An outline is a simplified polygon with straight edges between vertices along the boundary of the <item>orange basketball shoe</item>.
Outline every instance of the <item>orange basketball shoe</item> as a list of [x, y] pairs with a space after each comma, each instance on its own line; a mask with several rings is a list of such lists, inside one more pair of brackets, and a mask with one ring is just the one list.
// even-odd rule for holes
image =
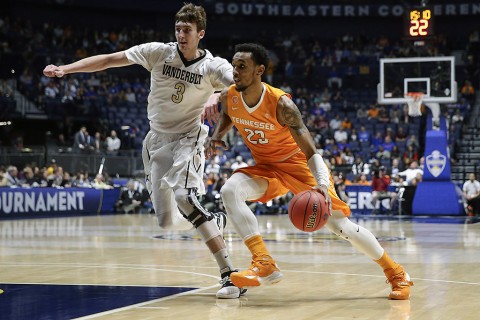
[[385, 270], [384, 272], [387, 278], [386, 282], [391, 284], [392, 290], [389, 295], [390, 299], [397, 300], [405, 300], [409, 299], [410, 295], [410, 287], [415, 284], [410, 280], [410, 276], [405, 272], [404, 268], [400, 265], [395, 268], [390, 268]]
[[263, 284], [269, 285], [277, 283], [282, 279], [283, 275], [280, 271], [274, 260], [269, 256], [263, 256], [256, 259], [252, 260], [252, 264], [249, 269], [239, 272], [234, 272], [230, 274], [230, 278], [234, 285], [240, 288], [246, 287], [259, 286]]

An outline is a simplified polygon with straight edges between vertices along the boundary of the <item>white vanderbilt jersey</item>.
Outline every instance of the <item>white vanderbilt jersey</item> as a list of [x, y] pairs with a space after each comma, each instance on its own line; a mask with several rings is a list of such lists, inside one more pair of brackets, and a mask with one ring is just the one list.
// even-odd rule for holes
[[150, 127], [157, 132], [166, 133], [181, 133], [188, 132], [200, 124], [203, 108], [210, 95], [232, 83], [232, 65], [226, 60], [212, 55], [209, 51], [205, 50], [205, 55], [190, 61], [186, 61], [175, 43], [165, 43], [153, 42], [135, 46], [125, 51], [127, 58], [132, 62], [141, 65], [151, 72], [151, 85], [147, 110]]

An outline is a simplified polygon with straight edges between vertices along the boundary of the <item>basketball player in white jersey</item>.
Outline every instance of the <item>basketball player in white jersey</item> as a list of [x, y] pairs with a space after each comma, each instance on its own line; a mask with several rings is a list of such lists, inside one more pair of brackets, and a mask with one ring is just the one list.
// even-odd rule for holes
[[214, 93], [233, 83], [231, 64], [224, 59], [212, 55], [209, 51], [198, 48], [199, 42], [205, 35], [206, 23], [206, 14], [204, 8], [190, 3], [184, 5], [175, 16], [175, 34], [177, 42], [167, 43], [153, 42], [135, 46], [125, 51], [89, 57], [70, 64], [61, 66], [49, 65], [44, 69], [44, 75], [51, 77], [61, 77], [67, 74], [81, 72], [94, 72], [110, 68], [139, 64], [151, 72], [151, 91], [149, 95], [147, 111], [151, 129], [144, 140], [142, 153], [148, 189], [151, 196], [160, 227], [173, 230], [181, 230], [192, 229], [192, 223], [214, 256], [220, 268], [222, 288], [217, 292], [217, 298], [238, 298], [243, 291], [231, 284], [229, 276], [234, 269], [231, 262], [220, 230], [225, 227], [226, 217], [224, 213], [212, 213], [203, 209], [196, 196], [205, 192], [203, 183], [204, 163], [204, 141], [208, 134], [208, 127], [201, 122], [204, 116], [211, 122], [215, 116], [219, 95]]

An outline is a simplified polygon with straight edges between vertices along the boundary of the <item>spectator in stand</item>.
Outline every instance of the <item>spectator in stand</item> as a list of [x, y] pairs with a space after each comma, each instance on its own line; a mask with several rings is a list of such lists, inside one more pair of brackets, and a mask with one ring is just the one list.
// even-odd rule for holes
[[340, 128], [341, 126], [342, 120], [341, 122], [340, 116], [338, 113], [329, 123], [330, 129], [334, 132]]
[[368, 110], [368, 119], [377, 119], [379, 115], [379, 109], [378, 109], [376, 104], [372, 103], [374, 104], [371, 104], [369, 109]]
[[103, 174], [97, 174], [95, 178], [92, 182], [92, 187], [96, 189], [113, 189], [113, 186], [110, 185], [106, 183]]
[[350, 141], [358, 141], [358, 134], [355, 128], [352, 128], [350, 133], [349, 140]]
[[321, 95], [321, 99], [324, 100], [330, 101], [331, 97], [332, 96], [330, 91], [328, 87], [325, 87], [322, 92]]
[[403, 126], [399, 126], [397, 129], [397, 132], [395, 134], [395, 141], [398, 142], [406, 141], [407, 137], [407, 134], [406, 134]]
[[391, 153], [387, 150], [384, 149], [383, 145], [379, 145], [378, 147], [378, 151], [376, 153], [376, 158], [379, 159], [390, 159], [391, 157]]
[[78, 132], [74, 135], [74, 144], [73, 149], [78, 152], [88, 152], [89, 148], [88, 147], [88, 142], [89, 138], [87, 130], [85, 126], [82, 126]]
[[[338, 151], [346, 153], [345, 152], [350, 149], [350, 145], [346, 139], [337, 142]], [[345, 154], [343, 155], [341, 155], [343, 159], [345, 159], [347, 158]], [[344, 162], [343, 160], [342, 163]]]
[[103, 140], [101, 136], [101, 133], [97, 131], [97, 133], [96, 131], [93, 140], [92, 138], [91, 145], [92, 151], [97, 154], [100, 154], [104, 152], [104, 146], [105, 142]]
[[138, 213], [142, 203], [142, 196], [138, 190], [136, 190], [134, 180], [130, 180], [127, 184], [125, 189], [123, 189], [120, 195], [119, 199], [115, 205], [117, 209], [123, 211], [124, 213], [128, 213], [132, 212], [134, 213]]
[[390, 118], [389, 122], [398, 124], [400, 121], [400, 120], [402, 117], [400, 109], [398, 105], [394, 105], [390, 107], [389, 114], [389, 118]]
[[414, 135], [410, 135], [407, 140], [406, 143], [407, 148], [409, 145], [413, 145], [415, 150], [417, 150], [419, 148], [419, 144], [416, 136]]
[[344, 117], [344, 118], [341, 124], [341, 128], [342, 128], [346, 130], [351, 130], [352, 128], [352, 124], [349, 118], [348, 117]]
[[390, 156], [392, 160], [395, 159], [400, 160], [402, 157], [403, 156], [400, 151], [398, 146], [396, 145], [394, 145], [390, 153]]
[[135, 94], [130, 87], [126, 89], [125, 96], [125, 100], [128, 104], [135, 105], [137, 101], [136, 100], [136, 96]]
[[358, 119], [364, 119], [368, 118], [368, 112], [363, 105], [358, 106], [360, 105], [355, 104], [353, 108], [357, 110], [356, 115]]
[[214, 159], [213, 160], [214, 162], [220, 164], [218, 165], [223, 166], [226, 161], [228, 160], [226, 155], [224, 153], [223, 149], [219, 149]]
[[401, 176], [405, 177], [405, 182], [406, 180], [407, 185], [414, 185], [419, 182], [418, 181], [423, 175], [423, 170], [421, 170], [418, 166], [418, 162], [416, 161], [412, 161], [407, 169], [398, 173], [399, 176]]
[[57, 97], [60, 93], [60, 91], [58, 87], [52, 79], [47, 85], [45, 88], [44, 93], [45, 98], [48, 99], [53, 100], [57, 98]]
[[60, 186], [63, 187], [72, 187], [72, 183], [73, 183], [71, 176], [69, 172], [65, 171], [63, 174], [63, 178]]
[[411, 161], [417, 161], [419, 160], [418, 153], [413, 144], [412, 144], [408, 146], [403, 155], [403, 158], [404, 162], [408, 159]]
[[315, 122], [316, 124], [316, 131], [320, 133], [320, 134], [324, 136], [328, 132], [329, 128], [329, 123], [325, 115], [323, 115], [318, 118], [319, 119]]
[[355, 160], [355, 162], [352, 167], [352, 173], [355, 175], [365, 174], [366, 175], [370, 174], [370, 166], [368, 163], [364, 163], [362, 158], [360, 157], [356, 157]]
[[358, 181], [356, 183], [361, 186], [371, 186], [373, 182], [369, 181], [368, 182], [367, 175], [363, 173], [361, 174], [360, 175]]
[[117, 155], [119, 150], [121, 146], [121, 140], [119, 139], [115, 130], [111, 130], [110, 136], [106, 138], [106, 144], [107, 154], [113, 155]]
[[334, 132], [334, 138], [337, 144], [341, 142], [349, 140], [348, 139], [348, 135], [346, 131], [345, 131], [343, 127], [340, 127], [339, 129]]
[[7, 180], [7, 185], [11, 187], [18, 187], [21, 185], [19, 180], [18, 177], [18, 170], [16, 166], [9, 166], [6, 171], [5, 176]]
[[370, 132], [366, 130], [365, 126], [361, 126], [361, 127], [358, 133], [358, 140], [361, 142], [370, 142]]
[[390, 123], [391, 121], [387, 112], [384, 107], [383, 107], [379, 109], [379, 111], [378, 118], [377, 118], [379, 122], [384, 123]]
[[372, 139], [371, 141], [371, 145], [373, 146], [375, 152], [378, 151], [378, 147], [383, 144], [384, 140], [383, 135], [381, 131], [377, 131], [375, 135]]
[[323, 114], [330, 112], [332, 108], [332, 106], [329, 100], [324, 96], [323, 95], [322, 100], [319, 104], [319, 108], [323, 110], [324, 112]]
[[207, 175], [211, 173], [219, 174], [221, 169], [219, 164], [214, 161], [214, 159], [211, 159], [208, 164], [205, 168], [205, 172]]
[[235, 158], [235, 162], [231, 164], [231, 168], [234, 172], [237, 169], [247, 167], [248, 165], [247, 163], [243, 161], [243, 157], [239, 155]]
[[73, 187], [88, 188], [92, 187], [90, 182], [89, 181], [87, 175], [82, 172], [78, 172], [75, 178], [73, 179], [72, 184]]
[[391, 136], [390, 138], [390, 135], [386, 135], [384, 139], [384, 142], [381, 144], [384, 149], [385, 150], [391, 152], [396, 145], [394, 141], [393, 143]]
[[0, 187], [5, 187], [9, 186], [9, 182], [6, 176], [6, 173], [4, 168], [2, 167], [0, 167]]
[[342, 79], [339, 74], [339, 73], [334, 65], [330, 70], [329, 75], [327, 81], [329, 89], [330, 88], [334, 88], [334, 83], [336, 87], [338, 89], [340, 89], [341, 88], [343, 83]]
[[66, 141], [65, 136], [63, 133], [60, 133], [57, 138], [55, 147], [56, 147], [57, 152], [61, 153], [70, 152], [72, 151], [71, 142]]
[[397, 193], [388, 191], [388, 188], [391, 182], [391, 178], [386, 173], [386, 169], [384, 166], [380, 166], [378, 170], [374, 174], [372, 178], [372, 197], [371, 201], [375, 211], [371, 213], [376, 212], [376, 207], [378, 199], [385, 198], [390, 198], [390, 210], [393, 206], [394, 202], [397, 198]]
[[467, 201], [467, 205], [468, 215], [471, 216], [480, 214], [480, 182], [476, 180], [476, 177], [474, 173], [469, 173], [469, 179], [463, 185], [463, 192], [465, 197]]
[[399, 172], [404, 169], [401, 167], [401, 163], [399, 159], [397, 158], [393, 158], [392, 156], [392, 161], [391, 174], [393, 178], [397, 177]]
[[475, 93], [475, 89], [472, 84], [469, 80], [465, 80], [465, 81], [460, 91], [461, 95], [471, 104], [475, 103], [474, 102]]
[[36, 182], [35, 176], [33, 170], [30, 166], [26, 166], [23, 170], [23, 179], [21, 180], [22, 186], [29, 187], [29, 186], [36, 187], [40, 185]]
[[57, 187], [62, 186], [63, 176], [64, 178], [64, 172], [62, 167], [57, 165], [48, 168], [54, 170], [47, 170], [48, 174], [47, 179], [47, 186], [50, 187]]
[[288, 83], [287, 82], [283, 82], [283, 83], [280, 87], [280, 89], [287, 93], [291, 93], [290, 94], [292, 93], [292, 89]]
[[353, 165], [355, 160], [355, 158], [351, 150], [350, 151], [350, 146], [347, 142], [344, 149], [344, 154], [342, 155], [343, 159], [343, 163], [347, 165]]

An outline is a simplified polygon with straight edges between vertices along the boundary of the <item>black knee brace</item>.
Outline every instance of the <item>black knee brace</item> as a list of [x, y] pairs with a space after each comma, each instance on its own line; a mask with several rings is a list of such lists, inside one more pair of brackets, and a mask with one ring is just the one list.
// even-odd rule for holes
[[189, 203], [194, 207], [194, 211], [187, 216], [186, 214], [181, 211], [183, 216], [197, 228], [204, 223], [213, 219], [214, 218], [213, 214], [204, 208], [203, 207], [198, 200], [195, 189], [189, 189], [188, 198]]

